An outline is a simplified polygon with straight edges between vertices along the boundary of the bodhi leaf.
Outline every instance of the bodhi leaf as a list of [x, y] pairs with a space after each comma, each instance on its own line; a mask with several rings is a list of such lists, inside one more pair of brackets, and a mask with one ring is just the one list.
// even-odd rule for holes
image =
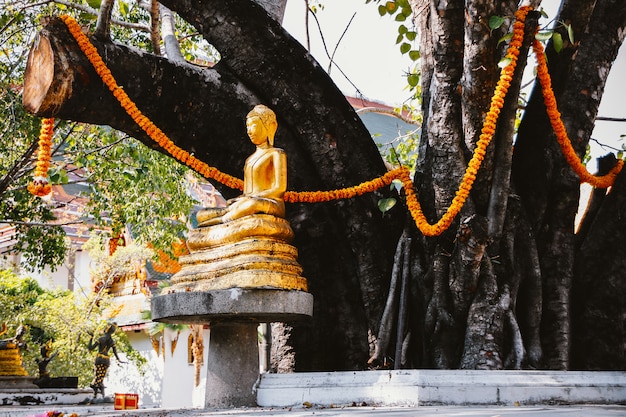
[[395, 206], [397, 202], [395, 198], [386, 198], [378, 201], [378, 207], [379, 209], [383, 214], [388, 211]]
[[561, 34], [557, 32], [556, 32], [552, 35], [552, 39], [554, 50], [558, 53], [562, 50], [563, 44], [563, 40]]
[[553, 31], [542, 31], [535, 34], [535, 39], [540, 40], [538, 41], [544, 42], [550, 39], [553, 35]]
[[390, 185], [390, 189], [394, 189], [399, 192], [403, 187], [403, 184], [401, 180], [396, 178], [397, 179], [394, 179]]
[[503, 25], [505, 21], [504, 17], [498, 16], [491, 16], [489, 19], [489, 29], [494, 30], [499, 28]]

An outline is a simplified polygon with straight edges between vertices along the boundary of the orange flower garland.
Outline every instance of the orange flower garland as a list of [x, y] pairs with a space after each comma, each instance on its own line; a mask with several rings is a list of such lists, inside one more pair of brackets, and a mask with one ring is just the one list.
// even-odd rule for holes
[[526, 6], [516, 11], [513, 36], [508, 47], [506, 57], [510, 61], [502, 70], [491, 101], [490, 108], [486, 116], [481, 133], [472, 157], [469, 163], [456, 194], [447, 210], [437, 222], [431, 225], [427, 220], [424, 215], [407, 171], [401, 171], [401, 177], [405, 190], [408, 208], [419, 230], [426, 236], [437, 236], [447, 230], [466, 202], [483, 160], [486, 153], [486, 149], [492, 139], [496, 129], [496, 124], [512, 79], [519, 54], [519, 48], [522, 44], [524, 35], [525, 18], [532, 7]]
[[[437, 222], [431, 225], [425, 217], [415, 191], [408, 167], [402, 166], [388, 172], [383, 176], [352, 187], [327, 191], [296, 192], [289, 191], [284, 194], [285, 201], [313, 203], [350, 198], [374, 191], [391, 184], [394, 179], [400, 179], [404, 187], [407, 206], [419, 230], [426, 236], [437, 236], [449, 228], [467, 200], [486, 153], [486, 149], [494, 135], [498, 118], [513, 77], [524, 35], [525, 18], [532, 7], [526, 6], [516, 11], [513, 35], [507, 50], [506, 58], [509, 62], [502, 70], [491, 101], [478, 142], [455, 196], [447, 210]], [[147, 134], [173, 157], [207, 178], [213, 179], [231, 188], [243, 190], [243, 181], [224, 173], [208, 165], [174, 144], [157, 126], [145, 116], [117, 83], [96, 49], [90, 42], [75, 20], [66, 15], [61, 17], [98, 74], [125, 110]], [[612, 185], [624, 162], [620, 160], [610, 173], [602, 177], [597, 177], [588, 173], [574, 152], [557, 109], [541, 44], [535, 40], [534, 46], [539, 62], [539, 76], [552, 125], [565, 156], [582, 180], [595, 186], [605, 188]], [[45, 177], [41, 172], [47, 173], [52, 132], [51, 123], [49, 129], [42, 127], [40, 156], [35, 178]], [[48, 154], [47, 165], [45, 161], [46, 149]]]
[[582, 182], [586, 182], [597, 188], [607, 188], [613, 185], [617, 176], [623, 168], [624, 162], [622, 159], [618, 160], [616, 165], [604, 176], [597, 176], [589, 173], [572, 146], [565, 127], [561, 119], [561, 115], [557, 107], [556, 99], [551, 86], [551, 79], [549, 75], [545, 54], [541, 42], [535, 39], [533, 43], [533, 48], [536, 55], [538, 65], [537, 74], [541, 85], [547, 112], [555, 135], [566, 160], [575, 172], [580, 178]]
[[34, 173], [34, 178], [27, 188], [33, 195], [41, 197], [48, 195], [52, 189], [48, 179], [48, 172], [50, 165], [52, 138], [54, 130], [54, 118], [44, 118], [41, 125], [39, 139], [39, 144], [37, 161]]

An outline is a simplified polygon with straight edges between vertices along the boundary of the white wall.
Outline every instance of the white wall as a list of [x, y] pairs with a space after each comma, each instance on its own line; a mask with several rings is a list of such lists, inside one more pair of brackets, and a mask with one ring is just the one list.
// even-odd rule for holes
[[[186, 330], [181, 331], [173, 355], [171, 351], [172, 342], [176, 337], [177, 332], [166, 328], [164, 335], [165, 347], [165, 360], [162, 384], [162, 400], [161, 407], [168, 408], [204, 407], [204, 403], [206, 384], [206, 365], [201, 366], [201, 377], [199, 386], [194, 387], [194, 365], [188, 363], [187, 348], [189, 332]], [[208, 355], [208, 349], [210, 333], [208, 329], [203, 331], [204, 345], [204, 349], [203, 353], [205, 362]]]
[[74, 277], [73, 290], [76, 296], [87, 296], [91, 291], [91, 278], [90, 274], [91, 258], [87, 251], [78, 251], [75, 253], [74, 270]]
[[24, 275], [31, 277], [37, 281], [41, 287], [52, 290], [59, 289], [70, 289], [74, 291], [78, 297], [83, 296], [87, 296], [91, 290], [90, 266], [91, 260], [89, 254], [85, 251], [79, 250], [68, 252], [67, 259], [53, 272], [47, 266], [43, 271], [30, 273], [23, 271]]
[[[147, 362], [141, 371], [131, 363], [120, 364], [112, 354], [111, 359], [111, 365], [104, 383], [106, 387], [105, 392], [107, 396], [114, 397], [114, 393], [128, 393], [139, 394], [139, 408], [155, 408], [161, 406], [161, 380], [163, 376], [163, 360], [162, 356], [157, 357], [157, 353], [153, 348], [147, 333], [143, 331], [136, 332], [128, 332], [127, 335], [134, 349], [141, 353], [147, 360]], [[119, 356], [126, 361], [121, 354]]]

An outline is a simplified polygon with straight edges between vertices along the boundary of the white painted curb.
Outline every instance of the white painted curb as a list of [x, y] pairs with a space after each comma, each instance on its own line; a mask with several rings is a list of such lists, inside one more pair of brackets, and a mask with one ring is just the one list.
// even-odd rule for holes
[[626, 403], [626, 372], [581, 371], [491, 371], [427, 370], [397, 370], [393, 371], [367, 371], [276, 374], [262, 374], [257, 390], [257, 404], [262, 407], [296, 407], [308, 403], [318, 406], [364, 404], [375, 406], [462, 405], [521, 405], [558, 403], [577, 404], [605, 404]]

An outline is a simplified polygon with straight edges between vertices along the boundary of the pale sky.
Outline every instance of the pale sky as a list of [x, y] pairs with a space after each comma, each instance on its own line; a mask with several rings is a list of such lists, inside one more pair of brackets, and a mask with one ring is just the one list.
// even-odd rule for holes
[[[388, 16], [380, 17], [375, 4], [365, 4], [365, 0], [324, 0], [324, 9], [317, 13], [318, 18], [329, 53], [331, 55], [354, 13], [356, 13], [334, 56], [334, 60], [365, 97], [390, 104], [398, 104], [408, 96], [408, 92], [403, 90], [406, 84], [403, 74], [410, 64], [410, 60], [399, 53], [399, 46], [395, 44], [398, 25]], [[305, 27], [305, 0], [289, 0], [283, 24], [293, 36], [306, 46]], [[324, 69], [328, 69], [329, 60], [324, 50], [317, 25], [313, 17], [309, 17], [309, 30], [312, 54]], [[333, 67], [330, 71], [334, 81], [346, 95], [357, 96], [357, 91], [346, 79], [337, 68]]]
[[[365, 0], [324, 0], [324, 9], [317, 13], [328, 50], [331, 55], [354, 13], [356, 13], [335, 54], [334, 59], [350, 80], [366, 98], [392, 105], [397, 105], [403, 102], [408, 96], [404, 74], [411, 64], [407, 56], [402, 56], [396, 43], [398, 23], [388, 16], [380, 17], [375, 3], [365, 4]], [[598, 115], [607, 117], [626, 118], [626, 83], [623, 78], [626, 73], [626, 45], [624, 45], [611, 71]], [[305, 46], [305, 0], [289, 0], [283, 24], [288, 31]], [[592, 137], [619, 148], [624, 141], [618, 141], [620, 136], [626, 133], [626, 123], [598, 121]], [[309, 30], [312, 54], [326, 70], [329, 62], [320, 38], [318, 29], [313, 17], [309, 17]], [[358, 96], [357, 90], [346, 79], [337, 68], [333, 67], [330, 72], [333, 79], [345, 95]], [[560, 2], [554, 0], [547, 0], [542, 3], [550, 16], [556, 14], [555, 6]], [[597, 156], [607, 153], [592, 141], [592, 155]], [[596, 165], [592, 163], [589, 167], [593, 172]]]

